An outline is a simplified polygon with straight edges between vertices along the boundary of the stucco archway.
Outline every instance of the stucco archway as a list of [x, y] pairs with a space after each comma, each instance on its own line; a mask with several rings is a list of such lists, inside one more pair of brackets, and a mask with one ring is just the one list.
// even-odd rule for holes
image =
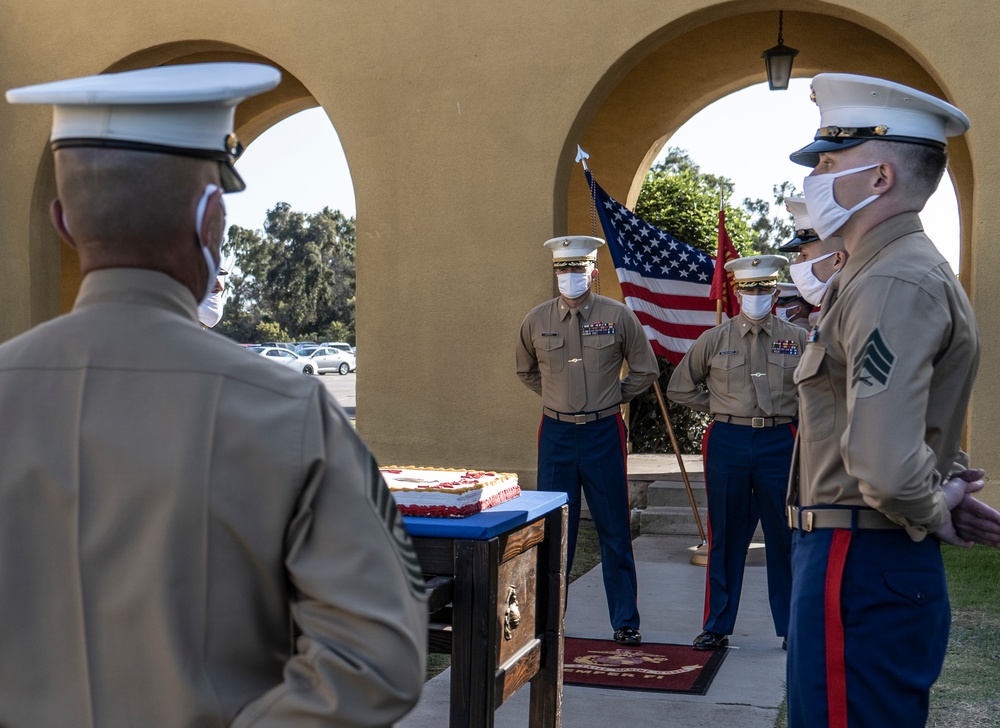
[[[137, 52], [111, 65], [103, 72], [118, 72], [164, 65], [216, 62], [247, 62], [266, 63], [282, 70], [282, 80], [279, 86], [271, 91], [251, 98], [237, 107], [235, 129], [237, 135], [246, 147], [271, 126], [300, 111], [318, 106], [318, 102], [300, 80], [272, 60], [233, 45], [209, 41], [192, 41], [162, 45]], [[32, 197], [30, 235], [32, 254], [44, 257], [59, 251], [59, 289], [58, 312], [66, 312], [72, 307], [81, 279], [77, 257], [67, 246], [61, 245], [48, 220], [48, 205], [56, 193], [52, 157], [47, 148], [42, 155]]]
[[[661, 44], [639, 61], [613, 86], [599, 85], [583, 107], [564, 150], [563, 159], [571, 159], [578, 143], [600, 162], [600, 183], [609, 193], [631, 206], [635, 203], [646, 171], [670, 135], [702, 108], [738, 89], [766, 80], [762, 62], [750, 62], [761, 54], [760, 40], [775, 32], [775, 12], [738, 13], [691, 27], [702, 12], [656, 34]], [[830, 70], [890, 78], [947, 99], [950, 95], [934, 80], [933, 69], [925, 69], [888, 30], [864, 27], [864, 17], [836, 18], [818, 14], [785, 10], [786, 36], [801, 50], [794, 67], [794, 77], [808, 77]], [[949, 143], [950, 169], [959, 205], [962, 233], [961, 278], [969, 290], [972, 279], [968, 221], [972, 219], [972, 169], [967, 139], [960, 137]], [[589, 192], [580, 170], [562, 167], [556, 180], [557, 221], [562, 200], [567, 229], [582, 232], [590, 228]], [[780, 126], [781, 119], [739, 119], [718, 131], [720, 145], [730, 145], [736, 155], [741, 145], [754, 143], [755, 129]], [[805, 143], [812, 130], [790, 129], [785, 155]], [[601, 280], [606, 294], [621, 297], [616, 278], [609, 276]], [[608, 252], [602, 249], [600, 264], [607, 269], [613, 268]]]

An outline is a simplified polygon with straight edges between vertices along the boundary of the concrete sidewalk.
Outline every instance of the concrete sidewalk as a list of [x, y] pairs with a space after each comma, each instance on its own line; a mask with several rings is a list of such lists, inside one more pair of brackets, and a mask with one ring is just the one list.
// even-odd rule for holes
[[[765, 569], [762, 558], [752, 558], [747, 566], [739, 616], [727, 656], [705, 696], [697, 696], [565, 686], [563, 694], [563, 724], [564, 728], [651, 727], [773, 728], [784, 694], [785, 654], [773, 629], [767, 601]], [[701, 631], [705, 574], [704, 567], [690, 565], [691, 550], [698, 540], [679, 536], [641, 536], [633, 542], [637, 564], [642, 636], [648, 642], [687, 644]], [[570, 584], [566, 626], [566, 636], [610, 639], [611, 634], [600, 566]], [[443, 728], [448, 723], [450, 669], [426, 683], [420, 703], [404, 720], [396, 724], [400, 728]], [[496, 728], [526, 728], [528, 712], [528, 687], [524, 686], [496, 712]]]

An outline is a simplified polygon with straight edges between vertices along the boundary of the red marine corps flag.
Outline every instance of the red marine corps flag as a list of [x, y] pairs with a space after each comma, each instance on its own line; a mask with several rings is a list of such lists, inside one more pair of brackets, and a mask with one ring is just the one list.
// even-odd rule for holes
[[725, 313], [729, 319], [739, 314], [740, 307], [737, 298], [734, 294], [734, 285], [733, 274], [725, 270], [725, 264], [740, 257], [732, 243], [725, 228], [725, 212], [720, 199], [720, 204], [718, 230], [718, 246], [717, 255], [711, 290], [710, 299], [717, 302], [717, 323], [721, 323], [721, 313]]

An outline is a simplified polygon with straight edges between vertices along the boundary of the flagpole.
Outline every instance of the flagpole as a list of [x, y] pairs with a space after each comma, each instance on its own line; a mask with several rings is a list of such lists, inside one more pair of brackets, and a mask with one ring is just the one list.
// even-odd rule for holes
[[[719, 298], [716, 302], [716, 326], [721, 325], [722, 321], [722, 313], [723, 305], [722, 298]], [[719, 209], [720, 215], [724, 210], [724, 187], [720, 182], [719, 197]], [[722, 246], [722, 242], [721, 238], [718, 242], [719, 249], [717, 253], [717, 262], [723, 259], [721, 248]]]

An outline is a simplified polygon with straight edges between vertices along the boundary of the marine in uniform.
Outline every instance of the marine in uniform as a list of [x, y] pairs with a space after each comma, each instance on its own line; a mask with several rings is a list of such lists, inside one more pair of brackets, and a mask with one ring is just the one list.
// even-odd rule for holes
[[812, 308], [808, 315], [807, 327], [815, 325], [819, 321], [821, 303], [826, 290], [833, 279], [846, 263], [847, 256], [842, 239], [836, 235], [822, 240], [812, 227], [804, 197], [787, 197], [785, 201], [786, 209], [792, 214], [795, 226], [795, 237], [778, 247], [780, 253], [794, 253], [789, 272], [796, 290]]
[[809, 317], [814, 307], [806, 301], [793, 283], [781, 282], [777, 284], [778, 292], [774, 312], [779, 319], [806, 328], [810, 328]]
[[7, 727], [118, 726], [173, 728], [180, 726], [390, 726], [416, 703], [424, 680], [427, 614], [419, 566], [390, 494], [346, 416], [316, 379], [273, 366], [223, 337], [204, 335], [196, 309], [216, 281], [225, 225], [222, 192], [244, 187], [232, 164], [238, 144], [233, 133], [234, 107], [244, 98], [276, 87], [280, 72], [256, 63], [164, 67], [84, 78], [8, 91], [9, 102], [55, 104], [52, 138], [58, 196], [50, 208], [53, 225], [79, 255], [83, 281], [72, 311], [0, 345], [0, 410], [9, 425], [0, 441], [0, 636], [0, 724]]
[[[635, 565], [631, 541], [631, 520], [626, 473], [626, 427], [619, 409], [656, 381], [659, 371], [652, 349], [635, 314], [622, 303], [591, 292], [597, 248], [605, 241], [590, 236], [566, 236], [546, 241], [545, 247], [551, 250], [560, 296], [531, 309], [522, 323], [516, 350], [516, 371], [524, 385], [541, 396], [543, 413], [538, 436], [538, 490], [567, 492], [569, 501], [568, 554], [567, 575], [571, 569], [579, 526], [582, 487], [598, 535], [605, 589], [614, 639], [621, 644], [641, 644]], [[621, 378], [622, 363], [628, 363], [628, 374]]]
[[200, 302], [198, 309], [198, 319], [203, 328], [208, 329], [214, 328], [220, 321], [224, 311], [225, 302], [224, 295], [226, 287], [222, 277], [228, 275], [228, 271], [220, 268], [213, 287], [208, 296]]
[[821, 316], [796, 372], [801, 416], [797, 467], [789, 489], [789, 521], [793, 529], [793, 578], [788, 665], [789, 725], [793, 728], [824, 726], [923, 726], [928, 718], [929, 688], [940, 672], [948, 639], [950, 613], [939, 540], [964, 546], [976, 542], [997, 545], [1000, 514], [970, 495], [982, 487], [983, 470], [972, 470], [959, 444], [981, 352], [973, 310], [953, 271], [923, 231], [918, 213], [941, 179], [946, 163], [945, 138], [966, 132], [970, 122], [958, 108], [927, 94], [886, 80], [846, 74], [821, 74], [813, 80], [814, 98], [821, 111], [821, 126], [812, 143], [790, 155], [793, 161], [815, 169], [805, 180], [805, 198], [812, 224], [820, 237], [842, 236], [849, 258], [824, 297]]
[[668, 399], [714, 416], [702, 442], [708, 512], [708, 557], [703, 630], [694, 640], [694, 649], [711, 650], [726, 647], [734, 630], [740, 601], [747, 551], [759, 520], [764, 532], [769, 604], [777, 636], [786, 637], [791, 584], [790, 535], [784, 511], [785, 494], [792, 455], [798, 406], [792, 377], [806, 343], [806, 329], [775, 317], [770, 311], [776, 298], [778, 272], [788, 262], [782, 256], [764, 255], [736, 259], [725, 264], [735, 277], [741, 309], [739, 315], [702, 334], [674, 370], [667, 389]]

